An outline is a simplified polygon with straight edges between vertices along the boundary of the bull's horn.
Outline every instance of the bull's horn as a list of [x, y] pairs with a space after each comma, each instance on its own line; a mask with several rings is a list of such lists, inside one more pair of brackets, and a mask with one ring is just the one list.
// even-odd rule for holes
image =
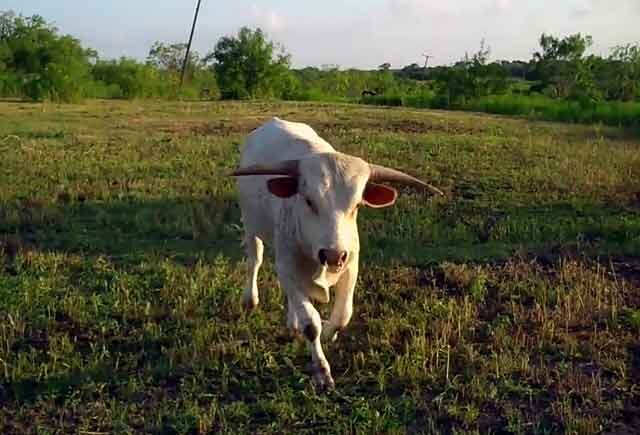
[[374, 182], [395, 182], [427, 190], [436, 195], [444, 196], [443, 192], [437, 188], [431, 185], [409, 175], [400, 171], [382, 166], [371, 164], [369, 164], [371, 172], [369, 181]]
[[259, 164], [237, 169], [230, 174], [232, 176], [265, 175], [282, 175], [292, 177], [299, 177], [298, 164], [298, 160], [287, 160], [272, 164], [264, 165]]

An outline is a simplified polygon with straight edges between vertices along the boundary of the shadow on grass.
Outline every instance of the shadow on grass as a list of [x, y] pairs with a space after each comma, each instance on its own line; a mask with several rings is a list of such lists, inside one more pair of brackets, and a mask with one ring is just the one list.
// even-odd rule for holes
[[[83, 198], [59, 197], [56, 203], [44, 203], [33, 199], [3, 205], [0, 209], [0, 248], [10, 262], [19, 252], [32, 250], [60, 252], [88, 257], [105, 256], [118, 265], [137, 264], [149, 258], [167, 258], [179, 264], [190, 265], [200, 260], [209, 261], [220, 255], [236, 262], [244, 257], [240, 212], [234, 195], [202, 198], [141, 199], [134, 197], [91, 202]], [[430, 228], [419, 228], [419, 221], [413, 222], [407, 213], [407, 226], [416, 225], [413, 233], [424, 235], [416, 238], [396, 237], [392, 232], [368, 230], [369, 223], [386, 218], [372, 214], [360, 218], [363, 260], [384, 263], [399, 261], [421, 264], [445, 261], [471, 261], [488, 262], [503, 259], [518, 251], [535, 251], [560, 245], [576, 245], [588, 255], [630, 254], [640, 243], [640, 214], [633, 208], [586, 201], [514, 207], [507, 209], [469, 207], [459, 204], [431, 209]]]
[[3, 205], [0, 209], [0, 247], [10, 262], [18, 253], [32, 250], [59, 252], [90, 257], [105, 256], [117, 264], [137, 263], [149, 256], [167, 257], [179, 263], [191, 264], [202, 258], [214, 258], [220, 254], [237, 261], [242, 258], [240, 213], [235, 198], [228, 196], [205, 198], [193, 198], [140, 200], [136, 198], [125, 198], [101, 202], [62, 196], [53, 204], [35, 200], [26, 200]]
[[[385, 231], [366, 231], [361, 234], [364, 261], [379, 263], [398, 262], [419, 266], [446, 261], [488, 263], [505, 260], [515, 254], [552, 255], [584, 256], [588, 257], [633, 256], [640, 252], [640, 214], [634, 205], [613, 204], [588, 200], [574, 200], [522, 206], [480, 206], [471, 202], [466, 204], [462, 201], [443, 205], [418, 218], [410, 232], [400, 230], [401, 237]], [[429, 226], [420, 225], [421, 218], [429, 222]], [[402, 222], [390, 223], [389, 228]], [[415, 238], [412, 234], [422, 234]]]

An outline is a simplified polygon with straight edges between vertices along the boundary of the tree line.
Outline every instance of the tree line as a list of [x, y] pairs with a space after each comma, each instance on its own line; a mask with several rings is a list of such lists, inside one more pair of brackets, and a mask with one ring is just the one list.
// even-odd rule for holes
[[155, 42], [144, 61], [124, 57], [113, 60], [101, 59], [95, 50], [84, 47], [79, 39], [63, 34], [39, 15], [25, 17], [9, 12], [0, 12], [0, 96], [38, 100], [75, 101], [85, 98], [160, 98], [225, 99], [277, 98], [295, 100], [359, 101], [393, 105], [405, 104], [447, 108], [465, 107], [488, 96], [521, 95], [537, 95], [552, 99], [578, 101], [584, 105], [605, 101], [640, 101], [640, 45], [629, 44], [615, 47], [607, 57], [586, 54], [593, 41], [589, 35], [576, 34], [561, 38], [544, 34], [539, 39], [540, 50], [528, 61], [490, 61], [490, 49], [482, 42], [478, 51], [449, 66], [422, 67], [414, 63], [396, 70], [385, 62], [377, 70], [366, 71], [353, 69], [343, 70], [334, 65], [291, 69], [291, 57], [282, 46], [270, 40], [261, 29], [242, 28], [236, 35], [221, 37], [204, 57], [193, 51], [189, 56], [185, 84], [180, 87], [180, 72], [187, 44]]

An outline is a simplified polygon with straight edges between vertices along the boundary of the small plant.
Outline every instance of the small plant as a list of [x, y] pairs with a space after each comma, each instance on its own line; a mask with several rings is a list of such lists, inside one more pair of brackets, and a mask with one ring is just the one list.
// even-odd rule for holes
[[622, 316], [626, 324], [637, 331], [640, 331], [640, 309], [633, 309], [629, 308], [624, 311], [623, 312]]
[[442, 267], [445, 283], [457, 289], [470, 296], [474, 302], [479, 303], [483, 302], [487, 293], [487, 277], [480, 266], [475, 267], [464, 264], [443, 263]]

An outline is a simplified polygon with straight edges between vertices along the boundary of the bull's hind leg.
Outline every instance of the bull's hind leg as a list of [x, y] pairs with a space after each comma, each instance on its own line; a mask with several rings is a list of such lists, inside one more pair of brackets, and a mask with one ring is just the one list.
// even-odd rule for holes
[[243, 305], [248, 309], [253, 309], [259, 304], [259, 298], [257, 282], [258, 273], [263, 261], [264, 246], [262, 240], [255, 235], [247, 234], [245, 241], [247, 255], [248, 273], [248, 280], [246, 288], [243, 295]]

